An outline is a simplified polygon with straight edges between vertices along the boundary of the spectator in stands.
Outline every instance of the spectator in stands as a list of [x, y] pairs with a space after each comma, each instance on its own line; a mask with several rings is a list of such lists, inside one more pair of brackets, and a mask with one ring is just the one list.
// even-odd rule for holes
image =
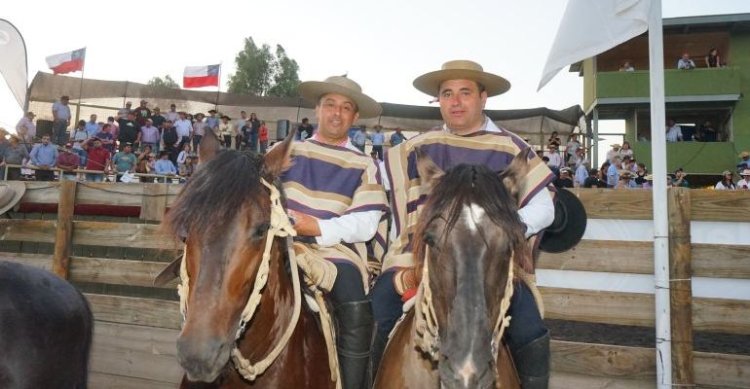
[[94, 139], [93, 144], [89, 141], [88, 160], [86, 163], [86, 170], [95, 170], [103, 172], [101, 173], [86, 173], [86, 181], [93, 182], [100, 182], [104, 181], [104, 171], [109, 168], [110, 158], [109, 151], [102, 146], [102, 141], [98, 139]]
[[558, 145], [554, 143], [550, 143], [547, 147], [548, 147], [548, 151], [544, 153], [544, 156], [548, 158], [547, 166], [556, 174], [558, 174], [561, 167], [563, 167], [563, 163], [562, 158], [558, 151]]
[[589, 176], [585, 180], [583, 186], [585, 188], [606, 188], [607, 186], [606, 182], [602, 181], [600, 177], [601, 172], [597, 169], [591, 169], [589, 172]]
[[220, 123], [220, 119], [217, 115], [217, 111], [214, 109], [212, 109], [208, 111], [209, 116], [205, 118], [206, 129], [216, 132], [218, 128]]
[[87, 122], [83, 122], [85, 123], [85, 127], [84, 128], [89, 138], [93, 137], [98, 133], [100, 132], [100, 126], [98, 122], [97, 121], [97, 116], [96, 114], [92, 114], [91, 116], [90, 114], [90, 120]]
[[263, 154], [267, 151], [269, 142], [269, 132], [265, 121], [261, 121], [259, 129], [259, 136], [258, 134], [260, 149], [260, 153]]
[[686, 180], [687, 174], [680, 166], [674, 173], [674, 178], [672, 181], [672, 186], [675, 187], [682, 187], [689, 188], [689, 183], [687, 179]]
[[113, 153], [115, 144], [114, 138], [111, 132], [112, 127], [109, 123], [105, 123], [102, 127], [101, 131], [93, 136], [98, 139], [102, 142], [104, 148], [111, 153]]
[[[653, 186], [653, 174], [648, 174], [644, 177], [644, 181], [641, 188], [645, 189], [651, 189]], [[671, 181], [671, 177], [668, 176], [668, 181], [667, 179], [668, 186]]]
[[739, 155], [740, 161], [737, 166], [738, 169], [746, 169], [750, 168], [750, 151], [744, 150], [746, 151], [742, 151]]
[[401, 128], [396, 127], [394, 131], [390, 138], [390, 144], [392, 147], [400, 144], [406, 140], [408, 140], [407, 139], [402, 132]]
[[[177, 170], [173, 163], [169, 160], [169, 156], [166, 151], [162, 151], [159, 155], [159, 160], [157, 160], [154, 166], [155, 173], [161, 175], [177, 175]], [[163, 179], [166, 183], [166, 178]]]
[[152, 114], [151, 118], [152, 122], [152, 125], [161, 131], [163, 128], [164, 122], [166, 121], [166, 117], [162, 115], [159, 107], [155, 107]]
[[50, 143], [50, 137], [46, 135], [42, 137], [42, 142], [34, 146], [30, 154], [31, 163], [36, 167], [35, 175], [37, 180], [42, 181], [50, 181], [54, 180], [54, 173], [51, 169], [55, 167], [56, 165], [58, 153], [56, 146]]
[[737, 189], [748, 190], [750, 190], [750, 168], [746, 168], [739, 173], [742, 178], [740, 181], [738, 181], [736, 185]]
[[16, 132], [20, 139], [20, 143], [24, 144], [28, 152], [33, 144], [34, 137], [36, 136], [36, 127], [33, 121], [35, 117], [35, 114], [29, 110], [20, 120], [16, 126]]
[[179, 114], [179, 118], [174, 124], [179, 140], [178, 149], [182, 149], [184, 144], [189, 144], [191, 137], [193, 129], [193, 125], [191, 121], [187, 118], [187, 113], [182, 110]]
[[240, 130], [242, 135], [243, 141], [242, 149], [245, 149], [253, 151], [257, 151], [257, 134], [253, 133], [252, 123], [247, 119], [244, 126]]
[[110, 126], [110, 131], [113, 137], [113, 141], [114, 141], [113, 145], [116, 145], [117, 139], [118, 141], [119, 129], [119, 124], [116, 122], [114, 117], [110, 116], [107, 120], [107, 124], [111, 125]]
[[221, 120], [218, 126], [218, 132], [220, 135], [221, 142], [227, 150], [232, 148], [232, 143], [234, 136], [233, 126], [230, 122], [230, 118], [226, 115], [222, 115]]
[[119, 145], [119, 149], [121, 152], [124, 148], [125, 144], [131, 144], [132, 145], [140, 143], [141, 139], [141, 126], [139, 126], [135, 120], [136, 112], [131, 112], [127, 114], [127, 119], [121, 120], [119, 124], [120, 132], [118, 137]]
[[629, 142], [628, 141], [624, 141], [619, 151], [619, 154], [622, 158], [629, 157], [631, 161], [634, 161], [633, 155], [633, 151]]
[[376, 153], [378, 160], [383, 160], [383, 148], [385, 141], [385, 136], [382, 131], [382, 125], [375, 125], [374, 129], [375, 131], [371, 136], [372, 147], [372, 151]]
[[731, 190], [738, 189], [733, 181], [733, 174], [730, 170], [726, 170], [722, 172], [722, 179], [715, 185], [715, 189], [720, 190]]
[[186, 162], [187, 160], [190, 156], [191, 151], [190, 144], [186, 143], [183, 147], [183, 148], [180, 152], [177, 158], [177, 166], [180, 172], [182, 172], [185, 168]]
[[629, 60], [625, 60], [619, 69], [619, 71], [624, 72], [631, 72], [635, 71], [635, 69], [632, 64]]
[[[149, 146], [145, 146], [142, 151], [137, 157], [136, 165], [135, 170], [136, 173], [148, 174], [152, 172], [152, 161], [153, 157], [152, 148]], [[149, 182], [151, 178], [147, 177], [140, 177], [140, 182]]]
[[180, 115], [176, 110], [176, 106], [173, 102], [171, 105], [170, 103], [170, 109], [166, 114], [165, 116], [166, 120], [170, 120], [174, 124], [179, 118], [180, 120]]
[[620, 173], [619, 173], [621, 165], [621, 159], [619, 155], [614, 156], [607, 170], [606, 175], [606, 180], [608, 188], [614, 188], [618, 184], [620, 177]]
[[358, 129], [353, 136], [352, 140], [351, 140], [353, 145], [362, 152], [364, 153], [367, 139], [368, 137], [364, 126]]
[[690, 57], [689, 53], [686, 52], [682, 54], [682, 57], [678, 60], [677, 67], [679, 69], [686, 70], [690, 70], [695, 68], [696, 66], [694, 62]]
[[[29, 159], [29, 153], [25, 145], [21, 144], [18, 137], [11, 135], [8, 146], [3, 150], [2, 157], [2, 162], [0, 165], [4, 166], [9, 165], [23, 165], [25, 159]], [[7, 180], [21, 180], [21, 170], [17, 167], [6, 167], [7, 171]]]
[[235, 137], [235, 146], [237, 150], [242, 149], [244, 144], [244, 138], [242, 128], [246, 125], [247, 121], [247, 116], [246, 111], [242, 110], [240, 113], [240, 117], [235, 120], [233, 126]]
[[715, 48], [711, 48], [705, 58], [705, 63], [707, 68], [716, 68], [721, 67], [722, 63], [717, 49]]
[[169, 151], [170, 159], [176, 165], [176, 161], [178, 152], [177, 145], [179, 138], [176, 128], [173, 126], [173, 122], [168, 119], [164, 122], [161, 141], [162, 139], [163, 150]]
[[569, 167], [564, 167], [559, 170], [560, 175], [552, 184], [557, 188], [574, 188], [574, 183], [572, 177], [571, 179], [572, 171]]
[[558, 135], [558, 131], [553, 131], [550, 136], [547, 142], [548, 145], [552, 145], [552, 144], [556, 145], [558, 149], [562, 144], [562, 142]]
[[59, 154], [57, 160], [57, 166], [62, 170], [60, 180], [66, 180], [75, 181], [78, 174], [73, 171], [80, 166], [80, 159], [77, 153], [74, 152], [72, 142], [69, 142], [65, 145], [64, 152]]
[[80, 144], [80, 142], [87, 140], [89, 137], [88, 133], [85, 128], [87, 123], [83, 120], [79, 120], [76, 127], [72, 130], [69, 141], [75, 143]]
[[305, 140], [311, 138], [313, 134], [314, 129], [312, 125], [309, 123], [309, 119], [306, 117], [302, 119], [302, 123], [300, 125], [298, 129], [300, 138], [301, 140]]
[[145, 120], [146, 123], [141, 129], [140, 147], [150, 146], [152, 150], [159, 151], [158, 147], [161, 142], [159, 129], [153, 125], [153, 119], [150, 118]]
[[574, 187], [582, 187], [585, 183], [589, 176], [590, 167], [590, 163], [586, 160], [582, 160], [577, 166], [575, 171], [574, 182]]
[[60, 97], [59, 101], [54, 103], [52, 107], [53, 123], [53, 129], [54, 143], [60, 145], [66, 144], [68, 139], [67, 134], [67, 129], [70, 124], [71, 116], [69, 105], [69, 97], [66, 95]]
[[632, 173], [627, 170], [622, 170], [619, 172], [619, 176], [617, 184], [615, 185], [615, 189], [629, 189], [636, 188], [636, 184], [632, 181]]
[[144, 126], [146, 124], [146, 120], [152, 117], [151, 110], [147, 106], [148, 104], [146, 100], [141, 100], [139, 107], [135, 109], [135, 119], [137, 124], [139, 128]]
[[576, 156], [577, 151], [581, 148], [581, 144], [578, 140], [578, 134], [571, 134], [565, 148], [565, 159], [564, 161], [567, 165], [570, 160]]
[[611, 150], [608, 151], [606, 157], [608, 162], [613, 163], [614, 157], [620, 157], [620, 151], [621, 145], [616, 143], [611, 145]]
[[200, 143], [203, 137], [206, 133], [207, 124], [203, 120], [205, 116], [201, 113], [197, 113], [195, 116], [195, 121], [192, 127], [192, 135], [193, 150], [197, 151]]
[[675, 142], [682, 141], [682, 130], [680, 126], [676, 124], [675, 120], [671, 118], [667, 120], [666, 131], [666, 142]]
[[634, 181], [637, 186], [642, 187], [646, 181], [646, 178], [645, 178], [648, 174], [646, 167], [644, 163], [637, 163], [637, 167], [636, 169]]
[[718, 132], [714, 126], [712, 125], [711, 121], [705, 121], [699, 130], [700, 140], [704, 142], [718, 142]]
[[126, 101], [125, 107], [120, 109], [117, 114], [118, 116], [118, 121], [121, 120], [127, 120], [128, 116], [129, 113], [133, 112], [132, 107], [132, 102], [128, 101], [127, 103]]
[[133, 152], [133, 145], [130, 143], [125, 143], [122, 151], [116, 153], [112, 159], [112, 163], [117, 173], [117, 181], [120, 182], [122, 173], [133, 173], [137, 162], [137, 158]]

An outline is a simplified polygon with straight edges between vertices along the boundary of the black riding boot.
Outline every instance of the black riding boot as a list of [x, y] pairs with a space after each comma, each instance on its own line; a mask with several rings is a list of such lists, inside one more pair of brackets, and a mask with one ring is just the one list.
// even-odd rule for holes
[[370, 358], [370, 374], [371, 385], [374, 384], [378, 369], [388, 341], [388, 338], [381, 335], [379, 331], [376, 330], [373, 337], [372, 350]]
[[550, 365], [550, 340], [549, 331], [542, 336], [538, 338], [514, 352], [512, 351], [514, 361], [521, 383], [522, 389], [548, 389]]
[[370, 301], [365, 300], [339, 304], [335, 309], [335, 314], [337, 326], [337, 348], [343, 389], [365, 389], [368, 384], [367, 376], [374, 323]]

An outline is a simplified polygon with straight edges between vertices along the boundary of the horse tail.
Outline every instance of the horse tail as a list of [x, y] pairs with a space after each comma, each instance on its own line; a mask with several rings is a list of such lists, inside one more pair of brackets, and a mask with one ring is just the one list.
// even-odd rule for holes
[[87, 389], [88, 383], [88, 376], [91, 348], [93, 337], [94, 318], [88, 301], [82, 293], [76, 289], [82, 303], [82, 314], [83, 322], [82, 328], [84, 337], [83, 338], [83, 351], [79, 384], [78, 384], [77, 389]]

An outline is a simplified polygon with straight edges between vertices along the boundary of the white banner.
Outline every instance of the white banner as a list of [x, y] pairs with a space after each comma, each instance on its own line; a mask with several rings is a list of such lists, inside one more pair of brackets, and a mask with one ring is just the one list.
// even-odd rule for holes
[[26, 100], [28, 73], [26, 48], [23, 38], [18, 30], [9, 22], [0, 18], [0, 73], [4, 78], [10, 90], [13, 94], [21, 108], [24, 109], [24, 105]]

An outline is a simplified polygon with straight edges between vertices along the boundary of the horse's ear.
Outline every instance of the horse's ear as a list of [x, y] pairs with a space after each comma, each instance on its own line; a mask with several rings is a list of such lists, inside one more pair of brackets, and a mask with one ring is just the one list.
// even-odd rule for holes
[[291, 159], [290, 157], [293, 143], [296, 133], [296, 129], [293, 129], [281, 143], [278, 143], [268, 151], [264, 158], [263, 176], [268, 179], [273, 180], [278, 177], [282, 173], [291, 167]]
[[509, 166], [499, 175], [504, 185], [511, 195], [513, 197], [517, 199], [519, 194], [523, 187], [525, 182], [525, 178], [530, 169], [528, 161], [529, 155], [533, 152], [530, 147], [526, 147], [514, 157]]
[[419, 148], [415, 148], [417, 166], [417, 170], [419, 174], [422, 185], [426, 185], [430, 191], [433, 189], [444, 175], [444, 171], [438, 166], [434, 162], [428, 155]]
[[200, 163], [205, 163], [209, 161], [214, 158], [220, 149], [220, 144], [213, 131], [207, 131], [205, 135], [203, 136], [199, 145], [199, 157]]

